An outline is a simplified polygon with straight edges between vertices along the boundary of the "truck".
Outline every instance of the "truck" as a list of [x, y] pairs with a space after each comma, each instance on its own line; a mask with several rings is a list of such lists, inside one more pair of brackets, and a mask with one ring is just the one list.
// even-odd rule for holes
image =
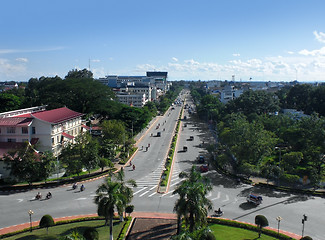
[[251, 193], [251, 195], [250, 193], [248, 197], [247, 195], [247, 201], [248, 203], [252, 203], [256, 205], [257, 205], [261, 204], [263, 199], [262, 200], [262, 196], [255, 194]]

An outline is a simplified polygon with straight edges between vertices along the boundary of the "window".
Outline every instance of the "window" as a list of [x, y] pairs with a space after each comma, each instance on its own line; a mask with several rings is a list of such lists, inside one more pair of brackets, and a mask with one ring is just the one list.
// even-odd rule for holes
[[7, 142], [16, 142], [16, 139], [13, 139], [9, 138], [8, 137]]
[[28, 134], [28, 127], [22, 127], [22, 134]]
[[32, 127], [32, 134], [36, 134], [36, 128], [34, 127]]
[[22, 142], [28, 142], [30, 140], [26, 139], [22, 139]]
[[52, 146], [54, 143], [54, 137], [51, 138], [52, 142]]
[[15, 133], [15, 127], [8, 127], [7, 129], [7, 133]]

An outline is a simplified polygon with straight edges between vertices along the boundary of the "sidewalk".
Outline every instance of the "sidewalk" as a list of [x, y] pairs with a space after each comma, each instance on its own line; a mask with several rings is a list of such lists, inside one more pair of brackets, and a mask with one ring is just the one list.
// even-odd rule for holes
[[[130, 215], [134, 218], [143, 219], [156, 219], [173, 220], [172, 223], [175, 224], [175, 220], [177, 219], [177, 215], [173, 213], [169, 213], [147, 212], [135, 212]], [[25, 229], [30, 227], [30, 223], [23, 223], [25, 224], [16, 225], [0, 229], [0, 235], [16, 231]], [[87, 214], [85, 215], [80, 215], [70, 216], [58, 218], [54, 218], [54, 222], [74, 219], [86, 217], [95, 217], [98, 215], [96, 214]], [[294, 239], [300, 239], [301, 237], [302, 236], [282, 230], [280, 230], [280, 233], [287, 235]], [[161, 224], [166, 224], [165, 221], [153, 221], [151, 222], [155, 222], [158, 227]], [[150, 231], [148, 230], [152, 231], [156, 228], [148, 228], [146, 234], [154, 235], [154, 233], [147, 232]], [[37, 226], [39, 225], [39, 221], [34, 221], [33, 223], [32, 221], [32, 226]], [[270, 227], [266, 227], [266, 228], [277, 232], [277, 229], [272, 228]], [[137, 226], [137, 229], [145, 229], [145, 226]], [[132, 234], [132, 228], [130, 234], [128, 235], [136, 234], [133, 232]], [[255, 225], [251, 223], [247, 223], [253, 225]], [[248, 222], [244, 222], [242, 223], [246, 223]]]

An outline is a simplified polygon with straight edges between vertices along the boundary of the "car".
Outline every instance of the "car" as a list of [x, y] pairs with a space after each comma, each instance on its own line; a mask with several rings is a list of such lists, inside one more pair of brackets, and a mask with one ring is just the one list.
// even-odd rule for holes
[[188, 149], [187, 146], [183, 146], [183, 151], [186, 152], [187, 152]]
[[256, 205], [257, 205], [261, 204], [263, 200], [262, 197], [262, 196], [252, 193], [251, 194], [250, 193], [248, 197], [247, 195], [247, 199], [246, 199], [248, 203], [252, 203]]
[[205, 161], [205, 159], [203, 155], [200, 155], [198, 161], [200, 163], [204, 163]]
[[200, 166], [200, 171], [201, 173], [208, 172], [209, 168], [208, 165], [205, 164]]
[[157, 137], [161, 137], [161, 132], [157, 132]]
[[189, 141], [193, 141], [194, 140], [194, 136], [190, 136], [189, 139]]

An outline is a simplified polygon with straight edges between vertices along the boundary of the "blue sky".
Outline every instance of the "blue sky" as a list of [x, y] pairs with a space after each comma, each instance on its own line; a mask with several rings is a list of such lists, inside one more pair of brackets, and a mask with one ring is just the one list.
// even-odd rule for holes
[[88, 0], [57, 0], [53, 1], [41, 0], [2, 0], [1, 4], [0, 25], [0, 81], [14, 80], [19, 81], [27, 81], [33, 77], [58, 75], [63, 78], [72, 68], [88, 68], [89, 62], [95, 77], [103, 77], [108, 74], [127, 75], [145, 75], [145, 71], [168, 71], [170, 80], [211, 80], [215, 79], [230, 80], [234, 74], [236, 80], [290, 81], [297, 79], [301, 81], [325, 81], [325, 0], [174, 0]]

